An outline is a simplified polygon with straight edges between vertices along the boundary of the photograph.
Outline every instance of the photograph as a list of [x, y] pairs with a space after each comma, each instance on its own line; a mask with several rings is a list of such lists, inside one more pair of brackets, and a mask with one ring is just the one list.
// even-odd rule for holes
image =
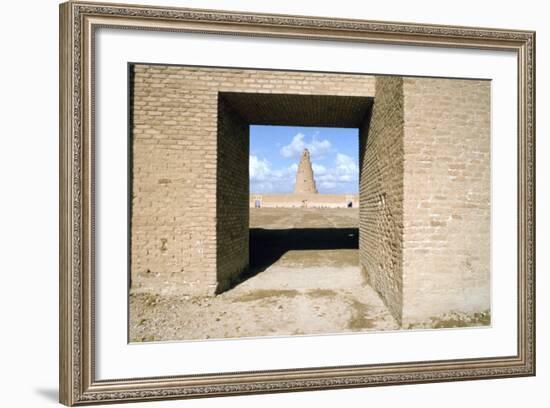
[[544, 249], [550, 227], [550, 190], [543, 176], [550, 173], [550, 114], [550, 79], [550, 24], [545, 2], [458, 2], [389, 0], [383, 2], [292, 0], [31, 0], [3, 5], [0, 143], [1, 192], [2, 284], [2, 406], [34, 408], [96, 406], [212, 408], [370, 407], [439, 408], [535, 408], [543, 406], [550, 379], [549, 325], [542, 311], [549, 309], [550, 255]]
[[129, 107], [129, 204], [129, 341], [140, 342], [329, 334], [364, 331], [477, 327], [491, 325], [491, 80], [409, 77], [341, 73], [128, 63]]
[[166, 400], [534, 376], [536, 371], [535, 259], [535, 31], [526, 24], [495, 19], [493, 11], [482, 21], [445, 17], [441, 21], [409, 20], [392, 9], [378, 19], [365, 8], [362, 13], [340, 14], [336, 7], [316, 15], [320, 2], [306, 14], [273, 5], [246, 10], [74, 1], [59, 4], [59, 133], [58, 224], [59, 402], [70, 405]]

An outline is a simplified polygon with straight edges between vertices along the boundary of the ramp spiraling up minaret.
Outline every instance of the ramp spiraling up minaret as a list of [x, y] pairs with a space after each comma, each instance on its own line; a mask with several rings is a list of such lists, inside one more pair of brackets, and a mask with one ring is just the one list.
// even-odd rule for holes
[[301, 158], [297, 171], [296, 178], [294, 193], [301, 193], [318, 194], [316, 187], [312, 167], [310, 159], [310, 154], [308, 149], [304, 149]]

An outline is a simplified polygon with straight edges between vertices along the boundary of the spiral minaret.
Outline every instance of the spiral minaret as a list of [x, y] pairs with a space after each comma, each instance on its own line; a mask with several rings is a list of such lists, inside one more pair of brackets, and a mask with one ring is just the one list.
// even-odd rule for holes
[[304, 149], [303, 153], [302, 153], [300, 162], [297, 170], [295, 187], [294, 190], [295, 193], [302, 193], [317, 194], [318, 192], [316, 188], [314, 176], [312, 167], [310, 159], [310, 154], [308, 149]]

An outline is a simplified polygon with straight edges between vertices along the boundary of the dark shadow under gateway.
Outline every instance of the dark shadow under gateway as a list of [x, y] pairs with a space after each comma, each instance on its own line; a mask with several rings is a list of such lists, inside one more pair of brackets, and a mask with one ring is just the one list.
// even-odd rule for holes
[[244, 274], [228, 290], [248, 279], [264, 271], [279, 260], [283, 255], [289, 251], [296, 250], [318, 250], [358, 249], [359, 245], [359, 232], [358, 228], [301, 228], [279, 229], [250, 228], [249, 252], [250, 260], [248, 271]]

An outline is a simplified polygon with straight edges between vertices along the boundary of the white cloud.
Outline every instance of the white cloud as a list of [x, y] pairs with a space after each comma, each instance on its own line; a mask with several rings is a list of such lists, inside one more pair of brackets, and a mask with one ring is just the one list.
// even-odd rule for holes
[[[316, 163], [312, 163], [312, 168], [314, 172], [315, 175], [322, 175], [326, 173], [327, 171], [326, 167], [322, 165]], [[297, 169], [297, 166], [296, 167]]]
[[261, 181], [266, 179], [269, 175], [271, 171], [271, 167], [269, 162], [265, 159], [259, 159], [256, 155], [251, 155], [249, 159], [249, 175], [251, 181]]
[[250, 191], [257, 192], [289, 192], [293, 191], [295, 176], [297, 169], [297, 164], [295, 163], [288, 167], [281, 169], [273, 169], [271, 163], [265, 158], [261, 159], [254, 155], [250, 155], [249, 161]]
[[319, 188], [327, 192], [352, 192], [357, 191], [358, 177], [359, 170], [355, 160], [351, 157], [337, 152], [333, 167], [325, 168], [324, 166], [320, 166], [319, 171], [315, 171], [315, 165], [313, 165], [315, 178], [319, 185]]
[[327, 189], [327, 190], [331, 190], [338, 186], [339, 185], [335, 182], [328, 181], [324, 181], [320, 183], [320, 188]]
[[336, 157], [336, 163], [337, 169], [340, 174], [353, 175], [358, 174], [358, 167], [353, 158], [344, 154], [338, 153]]
[[306, 147], [309, 151], [312, 157], [317, 157], [327, 152], [331, 149], [331, 145], [330, 141], [326, 139], [322, 140], [318, 140], [315, 135], [314, 135], [309, 143], [305, 140], [305, 135], [301, 133], [297, 133], [293, 138], [290, 144], [283, 146], [280, 150], [281, 155], [285, 157], [299, 157]]

